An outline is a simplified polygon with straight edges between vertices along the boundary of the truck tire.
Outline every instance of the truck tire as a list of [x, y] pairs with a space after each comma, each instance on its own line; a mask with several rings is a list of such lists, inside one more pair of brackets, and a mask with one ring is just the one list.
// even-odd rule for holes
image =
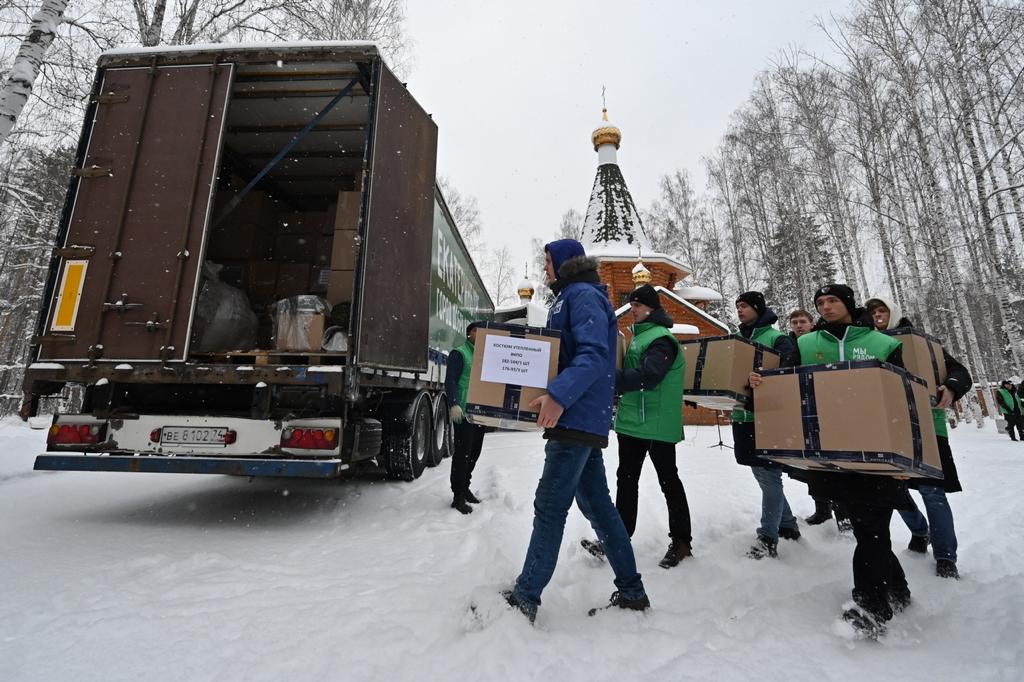
[[432, 401], [428, 392], [420, 392], [410, 405], [386, 425], [381, 453], [385, 470], [389, 478], [395, 480], [412, 481], [420, 476], [432, 454], [433, 447], [432, 424]]
[[433, 414], [432, 455], [426, 465], [433, 467], [438, 465], [451, 454], [453, 435], [447, 398], [442, 391], [434, 402]]

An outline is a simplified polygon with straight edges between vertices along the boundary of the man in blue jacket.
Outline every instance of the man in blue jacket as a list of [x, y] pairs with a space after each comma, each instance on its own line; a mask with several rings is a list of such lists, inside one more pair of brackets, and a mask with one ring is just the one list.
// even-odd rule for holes
[[548, 392], [530, 405], [539, 411], [538, 425], [545, 429], [545, 466], [535, 495], [533, 531], [523, 568], [512, 590], [504, 594], [509, 603], [534, 621], [542, 593], [554, 573], [569, 508], [574, 500], [595, 531], [614, 572], [616, 589], [608, 606], [643, 611], [650, 606], [635, 560], [629, 536], [610, 495], [602, 458], [611, 426], [616, 367], [617, 323], [604, 285], [600, 283], [597, 260], [587, 257], [580, 242], [568, 239], [551, 242], [545, 246], [546, 274], [556, 298], [549, 312], [548, 326], [562, 332], [557, 376], [549, 383]]

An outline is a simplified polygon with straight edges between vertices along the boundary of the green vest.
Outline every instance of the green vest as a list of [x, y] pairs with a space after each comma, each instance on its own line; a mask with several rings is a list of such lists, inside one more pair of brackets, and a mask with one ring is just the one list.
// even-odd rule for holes
[[[785, 335], [774, 327], [769, 326], [755, 328], [749, 340], [770, 349], [774, 349], [774, 345], [778, 339]], [[731, 421], [737, 423], [752, 423], [754, 420], [754, 411], [737, 408], [732, 411]]]
[[808, 333], [798, 338], [797, 343], [800, 354], [801, 365], [819, 364], [846, 361], [870, 360], [874, 359], [885, 361], [894, 350], [902, 344], [899, 340], [869, 328], [849, 326], [841, 341], [828, 332], [823, 330]]
[[465, 410], [469, 386], [471, 377], [474, 346], [468, 340], [467, 342], [454, 351], [462, 355], [464, 362], [463, 370], [458, 382], [458, 403]]
[[1024, 406], [1019, 396], [1003, 388], [999, 388], [998, 391], [1003, 398], [1003, 402], [1011, 407], [1011, 409], [1007, 409], [1001, 402], [999, 405], [999, 409], [1002, 414], [1010, 414], [1013, 412], [1012, 407], [1016, 406], [1018, 412], [1024, 411]]
[[[801, 336], [797, 341], [802, 365], [846, 361], [873, 359], [885, 361], [894, 350], [902, 344], [897, 339], [868, 328], [850, 326], [847, 330], [842, 342], [827, 331], [816, 331]], [[948, 437], [948, 432], [945, 416], [945, 410], [932, 408], [932, 416], [937, 436]]]
[[657, 386], [650, 389], [624, 393], [620, 399], [614, 426], [615, 432], [642, 439], [676, 443], [683, 439], [683, 427], [682, 406], [685, 371], [685, 357], [675, 338], [666, 327], [650, 323], [641, 323], [634, 326], [634, 336], [624, 356], [622, 369], [633, 369], [640, 366], [643, 354], [654, 341], [661, 338], [671, 339], [677, 346], [676, 357], [667, 374]]

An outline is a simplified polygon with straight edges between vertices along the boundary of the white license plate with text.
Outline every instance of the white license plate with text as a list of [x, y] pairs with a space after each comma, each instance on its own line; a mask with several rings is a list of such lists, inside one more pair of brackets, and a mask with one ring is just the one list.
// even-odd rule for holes
[[225, 446], [224, 436], [229, 429], [220, 427], [186, 427], [168, 426], [161, 429], [160, 441], [162, 445], [206, 445]]

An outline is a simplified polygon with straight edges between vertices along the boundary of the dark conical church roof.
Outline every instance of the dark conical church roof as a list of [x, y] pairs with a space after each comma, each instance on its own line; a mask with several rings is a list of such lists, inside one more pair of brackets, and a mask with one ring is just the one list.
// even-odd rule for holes
[[584, 222], [583, 241], [589, 250], [594, 247], [602, 250], [621, 249], [624, 254], [636, 255], [641, 251], [651, 252], [651, 245], [644, 231], [642, 221], [617, 161], [616, 153], [621, 139], [621, 131], [607, 122], [606, 110], [601, 125], [593, 132], [592, 139], [599, 158], [597, 171]]

